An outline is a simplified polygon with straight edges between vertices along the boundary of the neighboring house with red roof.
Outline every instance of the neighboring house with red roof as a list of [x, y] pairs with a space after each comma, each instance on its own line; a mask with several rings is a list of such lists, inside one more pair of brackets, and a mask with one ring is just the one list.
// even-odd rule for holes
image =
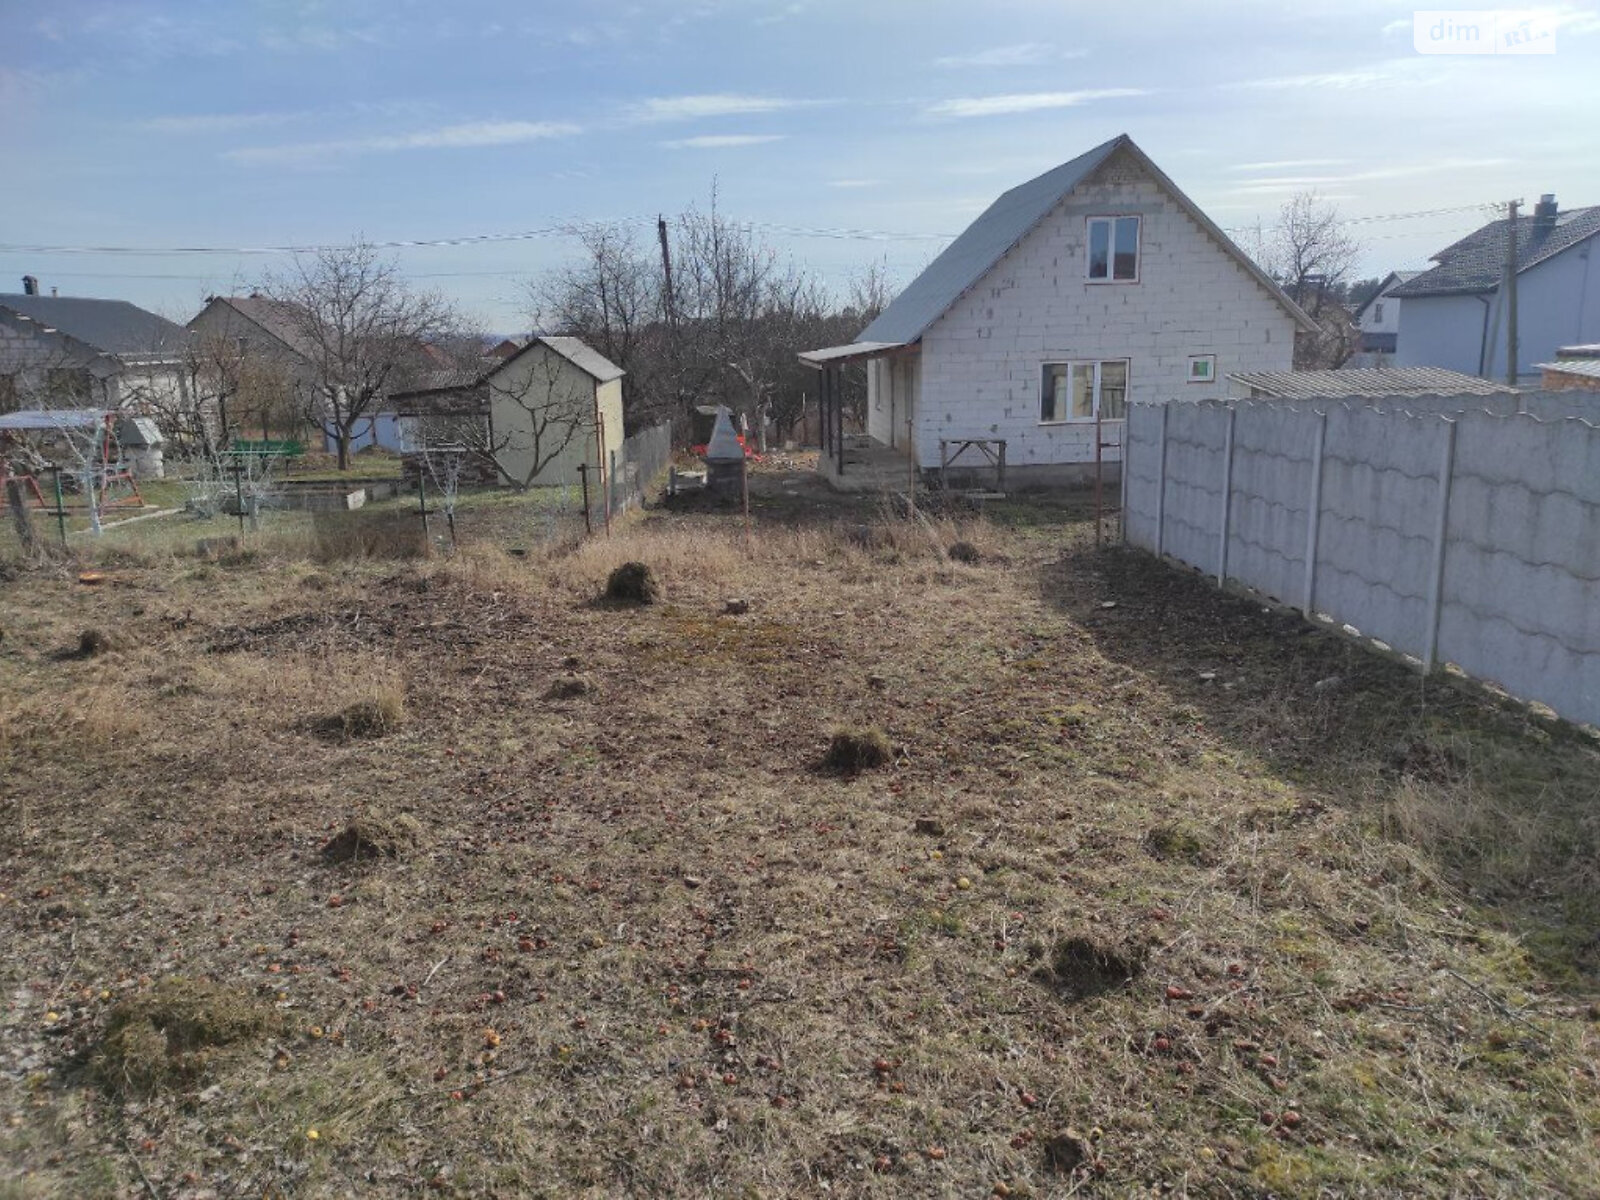
[[[1494, 220], [1431, 257], [1436, 266], [1393, 288], [1388, 295], [1403, 302], [1398, 344], [1394, 360], [1395, 366], [1435, 366], [1486, 377], [1503, 378], [1507, 373], [1506, 344], [1508, 313], [1502, 286], [1506, 271], [1509, 220]], [[1537, 377], [1537, 364], [1555, 359], [1562, 346], [1600, 341], [1600, 206], [1560, 210], [1554, 195], [1544, 194], [1531, 213], [1517, 218], [1515, 247], [1518, 343], [1517, 380], [1531, 382]]]

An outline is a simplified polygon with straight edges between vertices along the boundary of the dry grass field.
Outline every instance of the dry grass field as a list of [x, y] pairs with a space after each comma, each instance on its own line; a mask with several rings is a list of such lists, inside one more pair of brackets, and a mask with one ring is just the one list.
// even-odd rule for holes
[[[1080, 501], [1015, 501], [980, 518], [897, 519], [874, 501], [831, 505], [799, 478], [764, 476], [752, 535], [731, 513], [653, 510], [564, 555], [515, 557], [487, 536], [447, 559], [311, 561], [282, 545], [215, 563], [169, 554], [110, 554], [94, 587], [67, 565], [0, 570], [0, 989], [0, 1197], [637, 1196], [1568, 1196], [1600, 1193], [1597, 747], [1588, 737], [1447, 681], [1433, 681], [1131, 553], [1094, 551]], [[641, 608], [600, 602], [611, 569], [633, 559], [650, 566], [661, 596]], [[879, 731], [890, 759], [852, 774], [829, 764], [830, 738]]]

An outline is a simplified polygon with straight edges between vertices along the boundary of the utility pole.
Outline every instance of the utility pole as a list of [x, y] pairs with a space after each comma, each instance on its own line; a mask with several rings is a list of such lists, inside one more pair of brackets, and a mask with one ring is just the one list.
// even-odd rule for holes
[[1512, 200], [1508, 202], [1508, 218], [1504, 289], [1507, 319], [1506, 334], [1506, 383], [1515, 387], [1518, 377], [1517, 269], [1517, 217], [1520, 201]]
[[664, 281], [663, 306], [665, 319], [671, 332], [675, 332], [675, 308], [667, 222], [663, 216], [658, 216], [658, 239], [660, 244]]

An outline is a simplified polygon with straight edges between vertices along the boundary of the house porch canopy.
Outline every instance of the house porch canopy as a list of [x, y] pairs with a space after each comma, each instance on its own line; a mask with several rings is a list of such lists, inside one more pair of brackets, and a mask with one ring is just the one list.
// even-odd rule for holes
[[895, 342], [856, 342], [848, 344], [799, 352], [798, 357], [803, 364], [817, 370], [823, 370], [901, 353], [913, 348], [911, 343]]

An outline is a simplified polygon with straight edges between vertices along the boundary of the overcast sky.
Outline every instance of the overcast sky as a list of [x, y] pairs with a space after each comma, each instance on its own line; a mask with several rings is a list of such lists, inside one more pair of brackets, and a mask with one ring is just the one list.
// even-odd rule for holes
[[25, 272], [68, 294], [124, 298], [185, 320], [208, 293], [243, 289], [275, 260], [261, 254], [60, 253], [59, 247], [228, 248], [439, 239], [552, 230], [524, 240], [396, 250], [403, 269], [497, 331], [525, 326], [525, 283], [572, 252], [560, 228], [576, 221], [632, 220], [651, 238], [656, 214], [708, 203], [715, 179], [721, 208], [837, 287], [876, 259], [902, 284], [1001, 191], [1126, 131], [1225, 229], [1244, 229], [1309, 187], [1336, 204], [1363, 246], [1362, 274], [1424, 264], [1429, 254], [1490, 218], [1478, 205], [1555, 191], [1563, 208], [1600, 202], [1600, 11], [1594, 4], [1557, 7], [1554, 55], [1424, 56], [1413, 49], [1413, 8], [1380, 3], [1079, 3], [1066, 0], [723, 0], [557, 4], [411, 0], [0, 1], [0, 291], [16, 291]]

